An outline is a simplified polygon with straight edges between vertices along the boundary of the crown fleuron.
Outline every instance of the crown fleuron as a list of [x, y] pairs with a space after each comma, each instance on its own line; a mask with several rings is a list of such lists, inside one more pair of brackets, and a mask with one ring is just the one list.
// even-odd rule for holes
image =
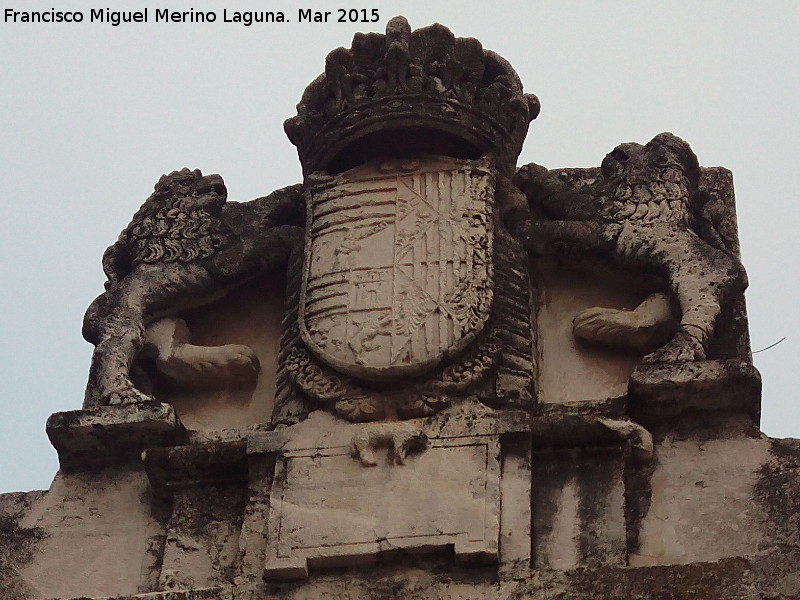
[[298, 151], [305, 175], [317, 170], [342, 170], [374, 156], [377, 144], [394, 154], [423, 151], [465, 157], [492, 154], [500, 164], [515, 164], [530, 123], [539, 113], [537, 96], [523, 93], [520, 79], [507, 61], [493, 52], [484, 50], [480, 42], [472, 38], [456, 38], [450, 30], [438, 24], [412, 31], [405, 17], [396, 17], [387, 23], [386, 34], [355, 34], [350, 49], [339, 48], [328, 54], [324, 73], [307, 87], [297, 108], [298, 115], [285, 121], [285, 132]]

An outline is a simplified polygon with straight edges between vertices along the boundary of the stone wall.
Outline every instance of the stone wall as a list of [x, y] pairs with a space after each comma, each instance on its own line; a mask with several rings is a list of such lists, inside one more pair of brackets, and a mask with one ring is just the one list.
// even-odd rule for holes
[[750, 354], [731, 174], [723, 168], [702, 168], [688, 143], [667, 132], [644, 144], [626, 142], [611, 150], [598, 168], [552, 170], [515, 164], [529, 125], [540, 109], [508, 63], [470, 38], [457, 38], [440, 24], [413, 31], [403, 17], [390, 20], [385, 34], [360, 35], [327, 57], [324, 75], [310, 84], [286, 130], [303, 163], [304, 182], [247, 203], [229, 203], [222, 177], [185, 169], [165, 175], [102, 260], [109, 282], [85, 314], [84, 335], [95, 346], [83, 408], [53, 414], [45, 427], [61, 464], [49, 491], [0, 495], [0, 599], [140, 598], [153, 600], [360, 599], [786, 599], [799, 597], [800, 441], [769, 439], [758, 431], [761, 385]]

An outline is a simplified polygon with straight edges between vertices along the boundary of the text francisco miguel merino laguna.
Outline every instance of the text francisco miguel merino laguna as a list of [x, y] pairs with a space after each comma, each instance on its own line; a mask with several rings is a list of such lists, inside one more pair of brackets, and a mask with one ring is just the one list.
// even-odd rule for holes
[[[224, 9], [220, 18], [216, 11], [202, 11], [191, 9], [184, 11], [174, 11], [167, 8], [150, 10], [146, 8], [135, 11], [115, 11], [108, 8], [92, 9], [88, 12], [88, 20], [84, 11], [64, 11], [52, 9], [48, 11], [22, 11], [7, 7], [4, 11], [4, 22], [9, 23], [72, 23], [93, 22], [106, 23], [115, 26], [125, 23], [148, 23], [151, 16], [155, 16], [153, 22], [196, 23], [212, 23], [216, 22], [233, 23], [249, 26], [255, 23], [282, 23], [291, 21], [284, 11], [239, 11]], [[379, 11], [375, 9], [335, 9], [324, 11], [317, 11], [310, 9], [298, 8], [296, 22], [317, 23], [373, 23], [379, 20]]]

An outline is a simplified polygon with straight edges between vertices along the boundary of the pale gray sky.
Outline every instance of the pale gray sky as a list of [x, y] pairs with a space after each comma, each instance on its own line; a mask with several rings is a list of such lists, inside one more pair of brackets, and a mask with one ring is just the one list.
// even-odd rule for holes
[[[800, 106], [800, 2], [769, 2], [512, 2], [446, 1], [302, 2], [301, 7], [335, 12], [336, 8], [377, 8], [381, 19], [375, 24], [302, 24], [295, 22], [298, 3], [284, 0], [269, 3], [216, 1], [114, 2], [118, 10], [149, 8], [151, 23], [119, 25], [88, 23], [88, 10], [107, 6], [81, 0], [17, 1], [15, 10], [83, 10], [84, 24], [0, 24], [0, 132], [0, 168], [5, 187], [4, 216], [1, 222], [0, 381], [0, 492], [47, 488], [57, 467], [56, 455], [43, 433], [48, 414], [80, 407], [91, 348], [79, 335], [83, 311], [104, 286], [100, 260], [162, 173], [186, 166], [224, 175], [231, 199], [248, 200], [301, 180], [299, 162], [282, 129], [306, 85], [322, 70], [327, 51], [348, 45], [355, 31], [382, 31], [388, 18], [403, 13], [415, 28], [439, 21], [459, 35], [476, 37], [513, 63], [528, 91], [539, 95], [543, 112], [532, 124], [520, 164], [533, 161], [552, 167], [598, 165], [605, 153], [622, 141], [645, 141], [665, 129], [688, 140], [705, 166], [722, 165], [734, 171], [743, 257], [752, 285], [747, 293], [753, 349], [763, 348], [785, 336], [785, 342], [754, 357], [764, 378], [763, 429], [773, 437], [800, 437], [800, 410], [794, 396], [800, 380], [795, 358], [800, 350], [800, 325], [792, 307], [797, 305], [800, 209], [796, 200], [796, 157], [800, 134], [796, 107]], [[231, 10], [283, 10], [292, 23], [244, 26], [220, 21], [225, 7]], [[218, 13], [215, 24], [152, 23], [155, 8], [190, 9]]]

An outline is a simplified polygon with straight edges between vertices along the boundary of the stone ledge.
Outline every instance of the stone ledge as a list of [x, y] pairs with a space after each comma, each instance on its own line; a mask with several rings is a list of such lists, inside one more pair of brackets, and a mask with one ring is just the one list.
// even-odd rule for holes
[[151, 487], [161, 496], [169, 496], [176, 490], [195, 485], [212, 485], [224, 482], [245, 482], [247, 478], [246, 441], [222, 442], [183, 446], [150, 448], [144, 451], [142, 457]]
[[628, 398], [626, 393], [625, 395], [603, 399], [571, 401], [567, 403], [540, 403], [536, 408], [535, 416], [544, 417], [567, 415], [578, 415], [604, 417], [615, 419], [628, 417]]
[[51, 443], [57, 451], [61, 469], [66, 472], [98, 469], [115, 464], [140, 461], [142, 450], [153, 447], [178, 445], [186, 438], [186, 432], [172, 407], [167, 404], [149, 403], [114, 406], [108, 406], [55, 413], [48, 418], [46, 431]]
[[604, 417], [573, 413], [553, 413], [533, 418], [531, 428], [534, 450], [569, 449], [584, 446], [621, 446], [629, 443], [635, 459], [646, 461], [652, 457], [653, 445], [651, 434], [639, 424], [626, 419], [612, 419]]
[[[581, 568], [569, 571], [532, 571], [530, 576], [513, 581], [492, 581], [491, 576], [483, 580], [468, 570], [447, 574], [437, 574], [415, 569], [402, 573], [393, 570], [371, 576], [354, 571], [346, 579], [315, 578], [299, 583], [268, 584], [264, 586], [235, 586], [117, 596], [116, 600], [250, 600], [267, 597], [276, 600], [298, 600], [310, 598], [330, 598], [338, 600], [372, 600], [376, 598], [402, 598], [408, 600], [427, 600], [441, 598], [453, 600], [593, 600], [600, 597], [606, 600], [665, 600], [669, 599], [692, 600], [790, 600], [800, 597], [800, 584], [796, 567], [800, 554], [796, 548], [777, 549], [756, 557], [736, 557], [710, 562], [632, 568], [628, 567]], [[108, 598], [75, 598], [74, 600], [112, 600]]]
[[248, 435], [246, 439], [246, 450], [247, 454], [260, 454], [273, 453], [281, 451], [287, 443], [287, 438], [282, 431], [272, 431], [268, 432], [258, 432]]
[[760, 419], [761, 375], [750, 362], [739, 359], [660, 364], [643, 364], [636, 367], [631, 375], [629, 385], [629, 409], [632, 418], [648, 427], [691, 411], [708, 412], [746, 412], [757, 425]]

